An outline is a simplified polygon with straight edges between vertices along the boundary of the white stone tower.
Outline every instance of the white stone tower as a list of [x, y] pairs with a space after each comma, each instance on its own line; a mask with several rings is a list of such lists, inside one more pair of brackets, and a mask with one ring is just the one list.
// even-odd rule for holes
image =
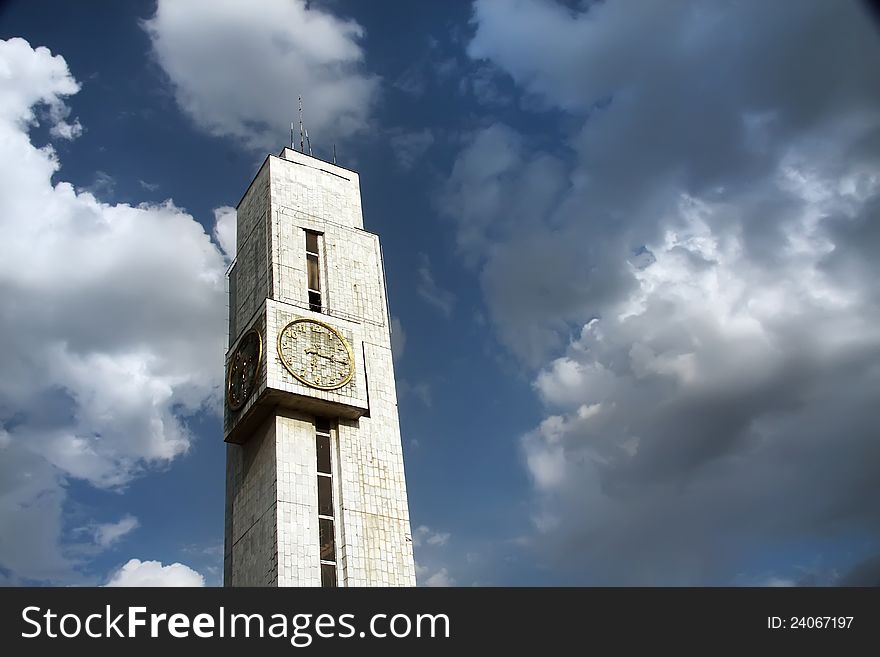
[[390, 327], [381, 251], [377, 235], [364, 231], [358, 174], [285, 147], [279, 157], [268, 156], [237, 207], [237, 255], [229, 274], [229, 350], [227, 354], [224, 436], [227, 443], [227, 465], [224, 576], [225, 586], [413, 586], [415, 575], [390, 340]]

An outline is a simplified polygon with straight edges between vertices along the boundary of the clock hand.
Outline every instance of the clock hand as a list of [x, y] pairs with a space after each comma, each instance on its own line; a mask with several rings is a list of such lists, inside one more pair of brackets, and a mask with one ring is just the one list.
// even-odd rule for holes
[[329, 360], [336, 363], [343, 363], [347, 361], [343, 360], [338, 360], [335, 356], [322, 353], [318, 350], [313, 348], [308, 348], [303, 351], [307, 355], [314, 355], [324, 359]]

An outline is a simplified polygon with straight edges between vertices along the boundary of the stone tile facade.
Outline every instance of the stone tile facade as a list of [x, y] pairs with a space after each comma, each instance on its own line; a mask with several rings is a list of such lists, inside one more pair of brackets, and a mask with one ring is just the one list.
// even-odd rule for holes
[[[254, 392], [241, 409], [225, 413], [225, 434], [228, 441], [225, 567], [225, 585], [320, 586], [316, 468], [315, 415], [330, 419], [338, 586], [415, 586], [415, 576], [390, 337], [390, 326], [379, 237], [363, 229], [358, 174], [285, 148], [280, 157], [268, 156], [238, 207], [238, 253], [230, 275], [230, 356], [241, 334], [255, 326], [263, 338], [263, 359]], [[335, 327], [352, 348], [355, 372], [350, 382], [334, 390], [321, 390], [304, 384], [286, 370], [277, 352], [277, 335], [293, 319], [315, 319]], [[308, 310], [305, 230], [320, 233], [322, 312]]]

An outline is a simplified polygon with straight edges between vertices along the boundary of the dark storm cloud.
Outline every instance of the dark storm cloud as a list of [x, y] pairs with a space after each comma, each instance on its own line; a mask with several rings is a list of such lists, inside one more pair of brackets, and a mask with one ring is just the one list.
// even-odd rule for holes
[[610, 583], [693, 583], [734, 580], [748, 570], [750, 558], [780, 543], [880, 535], [874, 503], [880, 496], [880, 441], [874, 411], [880, 399], [880, 315], [876, 285], [880, 186], [880, 39], [859, 5], [835, 2], [599, 3], [578, 12], [550, 2], [527, 0], [516, 3], [477, 2], [469, 53], [505, 70], [529, 97], [581, 120], [560, 148], [573, 158], [530, 148], [530, 137], [498, 124], [477, 133], [459, 156], [446, 185], [446, 210], [458, 223], [458, 245], [480, 271], [484, 293], [501, 340], [538, 372], [534, 387], [548, 408], [547, 419], [523, 439], [523, 454], [536, 488], [535, 518], [542, 554], [588, 580]]

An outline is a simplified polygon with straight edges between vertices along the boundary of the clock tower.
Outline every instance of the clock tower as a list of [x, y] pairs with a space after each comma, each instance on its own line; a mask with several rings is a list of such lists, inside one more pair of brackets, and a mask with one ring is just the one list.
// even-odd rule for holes
[[237, 254], [229, 273], [229, 348], [226, 360], [224, 433], [227, 449], [224, 584], [230, 586], [413, 586], [415, 574], [390, 339], [390, 325], [379, 237], [363, 229], [358, 173], [285, 147], [279, 156], [268, 156], [237, 207]]

